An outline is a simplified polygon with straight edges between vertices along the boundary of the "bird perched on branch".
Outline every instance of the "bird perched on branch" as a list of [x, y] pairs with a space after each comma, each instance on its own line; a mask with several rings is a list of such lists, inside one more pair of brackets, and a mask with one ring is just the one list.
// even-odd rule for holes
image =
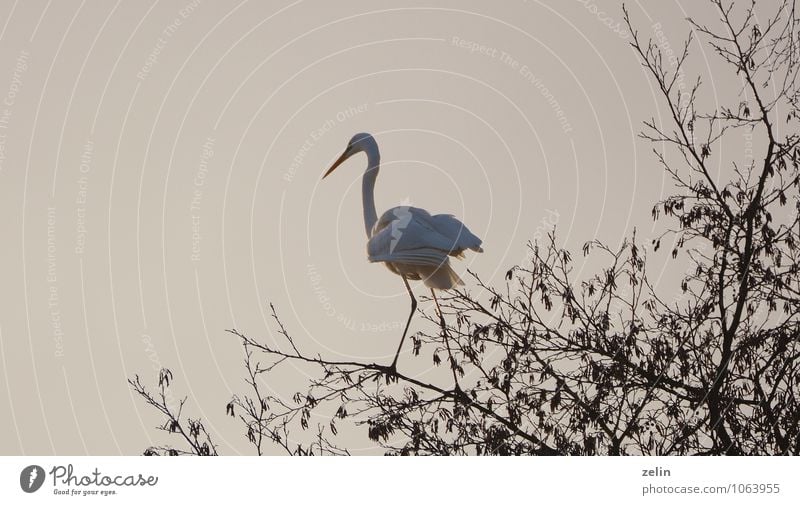
[[[450, 265], [449, 256], [462, 258], [465, 250], [483, 252], [481, 239], [472, 233], [463, 223], [453, 216], [444, 214], [432, 215], [425, 210], [410, 206], [400, 206], [389, 209], [378, 219], [374, 199], [374, 188], [379, 171], [380, 157], [378, 146], [373, 136], [367, 133], [358, 133], [352, 137], [343, 153], [323, 175], [323, 179], [353, 155], [363, 151], [367, 157], [367, 166], [362, 179], [362, 199], [365, 230], [368, 238], [367, 249], [369, 262], [382, 262], [393, 272], [401, 277], [411, 299], [411, 310], [395, 356], [390, 368], [394, 370], [413, 315], [417, 307], [417, 302], [407, 280], [421, 280], [431, 291], [438, 308], [438, 302], [434, 289], [447, 290], [464, 283]], [[442, 314], [439, 308], [440, 320], [444, 323]]]

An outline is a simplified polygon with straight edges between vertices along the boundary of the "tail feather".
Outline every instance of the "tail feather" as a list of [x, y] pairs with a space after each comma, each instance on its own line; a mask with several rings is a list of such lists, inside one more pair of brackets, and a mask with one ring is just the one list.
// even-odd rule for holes
[[445, 262], [438, 267], [430, 267], [429, 272], [426, 272], [422, 277], [424, 284], [428, 287], [436, 289], [445, 290], [450, 289], [456, 286], [465, 284], [454, 270], [450, 266], [449, 262]]

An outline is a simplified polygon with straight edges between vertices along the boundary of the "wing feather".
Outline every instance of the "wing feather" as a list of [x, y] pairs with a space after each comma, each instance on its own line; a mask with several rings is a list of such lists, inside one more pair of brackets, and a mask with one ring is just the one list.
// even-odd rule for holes
[[371, 238], [368, 242], [368, 254], [370, 261], [394, 261], [420, 265], [441, 265], [449, 255], [460, 257], [465, 249], [471, 249], [482, 253], [481, 240], [469, 231], [467, 227], [452, 215], [431, 215], [423, 209], [413, 207], [402, 206], [391, 209], [384, 213], [374, 227]]

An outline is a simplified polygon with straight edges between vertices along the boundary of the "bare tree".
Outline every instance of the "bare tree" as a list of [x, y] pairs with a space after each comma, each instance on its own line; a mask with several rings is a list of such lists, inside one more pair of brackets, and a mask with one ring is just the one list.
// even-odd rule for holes
[[[242, 420], [248, 439], [260, 455], [269, 443], [291, 454], [347, 454], [336, 445], [338, 425], [349, 420], [389, 454], [609, 454], [800, 454], [800, 326], [800, 282], [797, 245], [800, 238], [798, 68], [800, 27], [794, 1], [785, 1], [761, 23], [756, 22], [755, 1], [742, 9], [714, 0], [719, 17], [713, 28], [689, 19], [692, 29], [682, 51], [671, 61], [657, 43], [640, 35], [625, 9], [633, 49], [655, 84], [670, 118], [669, 126], [646, 120], [642, 138], [655, 143], [654, 157], [674, 183], [675, 192], [652, 207], [653, 218], [669, 221], [664, 233], [641, 244], [635, 233], [617, 249], [592, 240], [582, 250], [605, 264], [596, 275], [581, 279], [573, 270], [573, 253], [559, 246], [553, 232], [543, 243], [529, 244], [529, 260], [509, 270], [502, 286], [488, 286], [472, 273], [474, 291], [457, 290], [439, 298], [442, 314], [424, 315], [435, 329], [412, 336], [415, 359], [431, 361], [445, 370], [434, 382], [375, 363], [331, 360], [300, 350], [272, 308], [275, 324], [284, 341], [269, 344], [232, 329], [244, 347], [247, 393], [233, 397], [226, 411]], [[711, 111], [702, 108], [703, 84], [698, 77], [688, 88], [683, 85], [695, 35], [712, 48], [730, 71], [721, 78], [742, 83], [737, 102]], [[666, 299], [647, 278], [647, 254], [670, 242], [673, 262], [686, 261], [689, 267], [676, 284], [667, 288], [680, 294]], [[261, 385], [286, 362], [316, 370], [315, 377], [289, 399], [261, 394]], [[744, 163], [733, 161], [722, 147], [733, 132], [748, 132], [764, 150], [763, 157]]]
[[158, 386], [158, 392], [154, 394], [142, 384], [138, 375], [127, 381], [133, 390], [164, 417], [164, 422], [158, 429], [177, 436], [181, 439], [185, 448], [177, 448], [171, 445], [149, 447], [144, 451], [144, 455], [149, 456], [165, 455], [174, 456], [182, 455], [217, 456], [217, 449], [201, 420], [188, 418], [184, 421], [182, 417], [186, 396], [177, 403], [177, 407], [169, 389], [174, 376], [169, 369], [163, 368], [159, 371]]
[[[644, 45], [635, 31], [632, 45], [659, 88], [673, 120], [671, 128], [661, 128], [651, 120], [642, 136], [656, 143], [665, 143], [681, 155], [681, 166], [673, 166], [657, 151], [658, 160], [682, 192], [656, 204], [652, 212], [657, 218], [661, 212], [677, 220], [677, 227], [668, 231], [676, 236], [678, 247], [694, 251], [695, 272], [683, 279], [682, 288], [693, 300], [684, 310], [674, 306], [660, 314], [668, 323], [689, 334], [699, 351], [690, 358], [701, 366], [691, 379], [703, 394], [699, 401], [711, 453], [798, 453], [797, 359], [798, 347], [798, 204], [798, 61], [800, 54], [798, 18], [794, 2], [784, 2], [760, 25], [756, 20], [754, 0], [740, 12], [733, 5], [713, 0], [720, 19], [716, 29], [689, 20], [695, 32], [699, 33], [730, 68], [730, 77], [741, 83], [739, 104], [703, 112], [696, 102], [702, 85], [699, 79], [687, 95], [674, 85], [683, 73], [691, 36], [676, 64], [668, 68], [658, 47], [651, 41]], [[708, 165], [716, 148], [729, 133], [740, 129], [762, 138], [766, 147], [762, 160], [742, 165], [732, 162], [727, 174], [713, 176]]]

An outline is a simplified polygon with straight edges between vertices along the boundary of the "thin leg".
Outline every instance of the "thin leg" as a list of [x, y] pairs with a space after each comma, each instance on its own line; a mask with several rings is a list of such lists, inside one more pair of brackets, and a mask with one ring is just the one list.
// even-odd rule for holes
[[446, 346], [448, 354], [450, 367], [452, 372], [455, 383], [456, 388], [460, 389], [456, 373], [455, 367], [455, 363], [449, 343], [449, 336], [444, 318], [439, 304], [434, 289], [430, 289], [437, 308], [437, 312], [439, 316], [442, 333]]
[[397, 361], [412, 318], [415, 311], [417, 307], [417, 301], [413, 294], [413, 293], [405, 276], [401, 275], [406, 288], [408, 292], [411, 299], [411, 310], [399, 345], [397, 350], [396, 355], [390, 367], [393, 370], [395, 370]]

